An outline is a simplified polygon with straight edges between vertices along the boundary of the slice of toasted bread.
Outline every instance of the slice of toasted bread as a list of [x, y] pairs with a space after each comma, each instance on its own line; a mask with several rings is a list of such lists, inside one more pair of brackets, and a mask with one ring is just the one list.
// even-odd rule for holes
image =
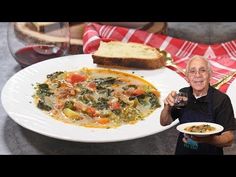
[[165, 65], [165, 61], [164, 57], [157, 49], [143, 44], [135, 43], [132, 42], [126, 43], [118, 41], [104, 42], [101, 41], [98, 50], [96, 51], [92, 54], [93, 62], [97, 64], [104, 65], [117, 66], [132, 67], [137, 68], [152, 69], [156, 69], [161, 67]]

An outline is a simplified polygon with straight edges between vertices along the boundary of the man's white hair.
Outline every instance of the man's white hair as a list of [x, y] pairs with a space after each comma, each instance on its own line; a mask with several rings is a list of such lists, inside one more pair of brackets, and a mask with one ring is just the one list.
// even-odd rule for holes
[[189, 69], [190, 64], [193, 60], [200, 59], [204, 59], [202, 60], [206, 61], [207, 65], [207, 69], [210, 75], [212, 71], [211, 69], [211, 65], [209, 60], [203, 56], [198, 55], [194, 55], [193, 57], [188, 60], [186, 67], [186, 75], [187, 75], [190, 68]]

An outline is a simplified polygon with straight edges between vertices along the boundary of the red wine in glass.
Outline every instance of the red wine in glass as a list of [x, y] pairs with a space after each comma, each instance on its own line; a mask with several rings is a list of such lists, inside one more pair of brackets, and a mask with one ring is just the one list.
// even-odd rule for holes
[[48, 22], [43, 23], [37, 22], [11, 22], [8, 27], [7, 34], [7, 39], [9, 51], [10, 51], [14, 58], [23, 68], [32, 64], [53, 58], [59, 57], [67, 55], [70, 48], [70, 37], [69, 22], [52, 22], [46, 23]]
[[179, 92], [179, 94], [178, 92], [175, 98], [175, 102], [174, 107], [177, 109], [182, 109], [187, 105], [188, 101], [188, 94], [183, 92]]
[[62, 56], [63, 55], [63, 51], [59, 48], [53, 45], [31, 45], [33, 46], [29, 46], [22, 48], [15, 52], [15, 58], [19, 64], [23, 67], [25, 67], [33, 64], [38, 62], [53, 58]]

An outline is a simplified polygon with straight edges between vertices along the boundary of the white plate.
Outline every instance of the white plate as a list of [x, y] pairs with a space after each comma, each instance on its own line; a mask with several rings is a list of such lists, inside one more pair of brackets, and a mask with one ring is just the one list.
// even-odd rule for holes
[[[178, 125], [178, 126], [175, 128], [179, 131], [186, 134], [198, 136], [207, 136], [221, 132], [224, 129], [223, 126], [220, 125], [215, 123], [205, 122], [189, 122], [191, 123], [186, 123]], [[198, 126], [203, 124], [206, 124], [216, 128], [214, 131], [207, 132], [205, 133], [191, 132], [184, 130], [186, 128], [192, 126]]]
[[234, 110], [234, 115], [236, 119], [236, 78], [230, 85], [228, 89], [227, 90], [226, 94], [230, 97], [232, 105]]
[[87, 128], [63, 123], [52, 118], [36, 107], [33, 103], [32, 95], [34, 94], [34, 90], [32, 84], [44, 82], [46, 79], [46, 75], [58, 71], [71, 71], [78, 70], [83, 67], [97, 68], [100, 67], [93, 63], [91, 55], [86, 54], [82, 55], [77, 55], [62, 57], [41, 62], [30, 66], [20, 71], [10, 78], [2, 89], [1, 98], [3, 107], [11, 118], [20, 125], [26, 128], [41, 134], [52, 137], [65, 140], [85, 142], [110, 142], [128, 140], [143, 137], [157, 133], [167, 129], [177, 124], [177, 120], [170, 125], [164, 127], [160, 125], [160, 113], [163, 107], [163, 100], [171, 90], [179, 90], [179, 86], [183, 87], [189, 84], [181, 77], [173, 71], [167, 68], [152, 70], [119, 70], [126, 72], [133, 73], [139, 76], [144, 76], [144, 78], [153, 84], [161, 93], [161, 108], [159, 108], [143, 121], [141, 121], [133, 125], [127, 125], [112, 129]]

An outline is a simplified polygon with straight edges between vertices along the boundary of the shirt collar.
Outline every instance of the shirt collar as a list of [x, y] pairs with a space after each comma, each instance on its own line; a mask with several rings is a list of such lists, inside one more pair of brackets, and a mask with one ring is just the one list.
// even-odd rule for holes
[[213, 87], [209, 85], [208, 92], [207, 90], [207, 95], [201, 97], [197, 99], [195, 97], [193, 94], [193, 90], [191, 86], [190, 85], [189, 94], [191, 98], [191, 99], [196, 101], [196, 100], [200, 102], [209, 102], [210, 99], [209, 98], [211, 94], [209, 94], [213, 91]]

